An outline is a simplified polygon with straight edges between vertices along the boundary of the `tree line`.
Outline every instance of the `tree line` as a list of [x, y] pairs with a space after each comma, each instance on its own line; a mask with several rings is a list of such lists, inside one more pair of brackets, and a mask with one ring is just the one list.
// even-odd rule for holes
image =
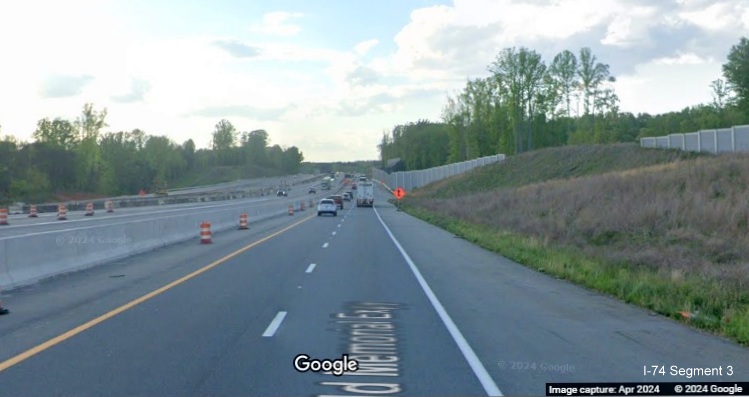
[[31, 142], [20, 142], [12, 135], [0, 139], [0, 203], [14, 201], [37, 202], [54, 199], [54, 193], [73, 192], [112, 196], [137, 194], [142, 188], [149, 192], [167, 187], [184, 177], [218, 166], [250, 166], [257, 173], [247, 177], [297, 173], [304, 156], [297, 147], [283, 148], [278, 145], [269, 146], [269, 134], [263, 129], [240, 133], [228, 120], [220, 120], [212, 133], [211, 148], [197, 150], [192, 138], [179, 145], [165, 136], [150, 135], [139, 129], [105, 133], [107, 110], [95, 110], [93, 104], [85, 104], [81, 115], [73, 121], [60, 118], [39, 120]]
[[386, 168], [388, 159], [400, 158], [407, 170], [428, 168], [500, 153], [511, 155], [539, 148], [572, 144], [632, 142], [642, 137], [654, 136], [724, 127], [749, 123], [749, 40], [743, 37], [731, 49], [723, 69], [723, 79], [714, 80], [711, 84], [713, 99], [711, 103], [688, 107], [680, 111], [656, 115], [621, 112], [613, 83], [617, 80], [611, 75], [609, 64], [601, 63], [587, 46], [576, 53], [564, 50], [547, 63], [538, 52], [524, 47], [503, 49], [486, 69], [491, 73], [486, 77], [468, 79], [464, 88], [457, 95], [449, 96], [442, 110], [442, 121], [421, 120], [395, 126], [391, 132], [385, 131], [378, 147], [382, 166]]

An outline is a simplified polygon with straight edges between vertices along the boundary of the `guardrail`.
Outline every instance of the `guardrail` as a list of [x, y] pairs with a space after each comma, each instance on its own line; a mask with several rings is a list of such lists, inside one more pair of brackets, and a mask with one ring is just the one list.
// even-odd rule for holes
[[640, 147], [649, 148], [679, 149], [685, 151], [708, 152], [715, 154], [725, 152], [742, 152], [749, 151], [749, 125], [742, 125], [728, 128], [707, 130], [702, 130], [690, 133], [685, 133], [671, 134], [663, 136], [640, 138]]
[[419, 188], [433, 182], [470, 171], [475, 168], [502, 161], [507, 157], [503, 154], [498, 154], [493, 156], [488, 156], [458, 163], [454, 163], [422, 170], [388, 173], [377, 168], [372, 168], [372, 173], [373, 179], [380, 181], [390, 188], [401, 187], [407, 191]]

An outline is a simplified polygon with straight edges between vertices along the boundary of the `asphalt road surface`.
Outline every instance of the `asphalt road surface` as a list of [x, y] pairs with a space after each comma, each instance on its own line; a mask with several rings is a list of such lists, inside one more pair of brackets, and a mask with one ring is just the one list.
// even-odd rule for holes
[[[321, 216], [309, 211], [256, 223], [249, 231], [234, 230], [216, 234], [212, 245], [201, 245], [195, 240], [5, 293], [2, 300], [13, 312], [0, 318], [0, 396], [94, 396], [381, 395], [545, 395], [545, 382], [749, 381], [749, 353], [739, 346], [515, 264], [395, 210], [379, 190], [375, 208], [355, 208], [349, 201], [337, 217]], [[320, 360], [357, 359], [359, 369], [339, 375], [296, 370], [293, 363], [299, 354]], [[669, 375], [671, 365], [681, 368], [722, 367], [723, 376], [689, 378]], [[643, 375], [644, 366], [666, 366], [666, 375]]]

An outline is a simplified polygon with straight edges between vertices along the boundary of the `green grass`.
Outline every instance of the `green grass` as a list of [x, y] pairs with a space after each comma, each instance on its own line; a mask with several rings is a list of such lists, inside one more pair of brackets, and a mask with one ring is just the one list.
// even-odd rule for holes
[[[448, 230], [465, 239], [530, 267], [709, 331], [749, 346], [749, 175], [749, 154], [741, 153], [716, 156], [668, 150], [645, 149], [629, 144], [573, 146], [543, 149], [508, 158], [504, 162], [488, 166], [414, 190], [400, 203], [405, 211]], [[686, 321], [679, 312], [697, 313]]]
[[[402, 208], [406, 212], [449, 231], [466, 240], [544, 273], [555, 276], [620, 299], [625, 302], [643, 307], [665, 316], [687, 322], [696, 327], [729, 337], [743, 345], [749, 345], [749, 292], [732, 290], [717, 282], [694, 276], [678, 277], [667, 277], [650, 267], [634, 266], [592, 256], [574, 247], [560, 246], [538, 238], [469, 223], [420, 208], [406, 203]], [[692, 312], [696, 310], [700, 313], [692, 319], [684, 320], [679, 311]]]
[[179, 188], [208, 185], [229, 182], [242, 179], [248, 179], [271, 176], [282, 176], [281, 172], [271, 169], [254, 166], [215, 166], [189, 173], [177, 180], [169, 183], [169, 188]]
[[479, 168], [462, 176], [458, 176], [426, 186], [413, 193], [427, 195], [434, 198], [453, 197], [493, 189], [515, 187], [552, 180], [573, 178], [672, 162], [706, 156], [705, 154], [685, 152], [674, 150], [659, 150], [645, 149], [636, 144], [613, 144], [611, 145], [590, 145], [568, 146], [541, 149], [514, 156], [509, 156], [503, 162]]

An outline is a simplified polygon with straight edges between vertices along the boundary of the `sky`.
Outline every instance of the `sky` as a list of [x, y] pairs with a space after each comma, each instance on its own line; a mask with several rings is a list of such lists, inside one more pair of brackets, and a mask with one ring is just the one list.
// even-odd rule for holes
[[548, 64], [559, 51], [590, 47], [599, 61], [609, 65], [622, 112], [658, 114], [712, 101], [710, 82], [722, 77], [721, 68], [731, 47], [749, 32], [749, 0], [367, 0], [279, 0], [275, 1], [229, 0], [196, 1], [188, 0], [5, 0], [0, 3], [0, 134], [30, 141], [39, 119], [59, 117], [73, 121], [88, 102], [98, 110], [107, 109], [107, 131], [130, 131], [137, 128], [151, 135], [167, 136], [179, 144], [192, 138], [199, 149], [209, 146], [214, 125], [226, 118], [240, 131], [267, 130], [271, 145], [297, 146], [309, 162], [376, 160], [382, 134], [395, 126], [423, 119], [439, 121], [448, 95], [458, 94], [468, 79], [489, 76], [487, 68], [503, 48], [525, 47], [539, 52]]

